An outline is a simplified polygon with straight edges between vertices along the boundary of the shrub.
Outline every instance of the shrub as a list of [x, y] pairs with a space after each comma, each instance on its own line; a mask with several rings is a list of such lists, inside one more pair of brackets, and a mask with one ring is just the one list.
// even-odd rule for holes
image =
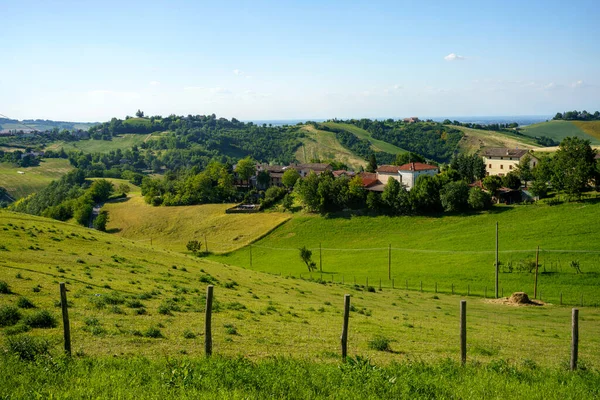
[[27, 309], [35, 308], [36, 306], [30, 300], [25, 297], [20, 297], [17, 302], [17, 306], [20, 308]]
[[189, 330], [185, 330], [183, 334], [184, 338], [187, 339], [194, 339], [198, 336], [195, 333]]
[[143, 315], [147, 314], [147, 310], [144, 308], [137, 308], [139, 309], [135, 309], [134, 314], [137, 315]]
[[379, 335], [371, 339], [368, 343], [369, 348], [374, 350], [381, 351], [391, 351], [390, 346], [390, 339], [380, 335]]
[[5, 328], [4, 331], [5, 335], [9, 336], [14, 335], [25, 333], [31, 330], [31, 327], [21, 322], [13, 326]]
[[376, 291], [375, 287], [371, 286], [370, 285], [367, 289], [368, 293], [369, 292], [375, 293]]
[[4, 305], [0, 307], [0, 327], [11, 326], [16, 324], [21, 318], [21, 314], [17, 308], [11, 305]]
[[224, 326], [226, 329], [226, 333], [232, 335], [236, 335], [238, 334], [237, 330], [235, 326], [231, 324], [225, 324]]
[[127, 305], [130, 308], [143, 308], [144, 306], [144, 305], [141, 301], [137, 300], [132, 300], [128, 302]]
[[153, 338], [164, 338], [164, 336], [160, 330], [161, 329], [159, 329], [155, 327], [150, 327], [145, 331], [143, 335], [144, 337]]
[[55, 317], [51, 313], [46, 310], [41, 310], [24, 318], [25, 323], [33, 328], [53, 328], [57, 326], [57, 321]]
[[0, 294], [10, 294], [12, 293], [8, 284], [4, 281], [0, 281]]
[[7, 338], [7, 343], [8, 351], [16, 355], [23, 360], [32, 361], [41, 355], [47, 354], [49, 346], [48, 342], [42, 339], [23, 335], [16, 336]]
[[181, 311], [181, 309], [179, 305], [175, 303], [172, 299], [163, 302], [159, 305], [158, 312], [163, 315], [172, 315], [172, 311]]

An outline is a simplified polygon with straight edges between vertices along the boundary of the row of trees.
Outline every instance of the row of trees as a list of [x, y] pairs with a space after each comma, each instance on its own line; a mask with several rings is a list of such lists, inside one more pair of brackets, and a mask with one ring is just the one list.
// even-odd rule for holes
[[469, 122], [463, 123], [456, 120], [452, 121], [446, 118], [442, 123], [445, 125], [450, 125], [466, 127], [471, 129], [488, 130], [495, 131], [512, 130], [519, 127], [519, 125], [517, 122], [507, 123], [493, 123], [487, 124], [471, 123]]
[[584, 110], [580, 112], [576, 110], [572, 111], [569, 111], [561, 113], [559, 111], [552, 120], [572, 120], [589, 121], [600, 120], [600, 111], [596, 111], [592, 114]]

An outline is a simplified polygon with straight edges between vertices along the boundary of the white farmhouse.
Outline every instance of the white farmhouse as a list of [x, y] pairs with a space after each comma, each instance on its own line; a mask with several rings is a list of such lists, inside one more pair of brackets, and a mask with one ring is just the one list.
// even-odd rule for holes
[[[528, 150], [524, 149], [491, 148], [490, 148], [484, 150], [483, 159], [486, 166], [486, 176], [494, 175], [503, 176], [515, 170], [523, 158], [528, 154]], [[538, 161], [534, 156], [530, 155], [531, 160], [529, 165], [533, 168], [537, 165]]]
[[416, 162], [412, 162], [400, 166], [386, 165], [380, 166], [377, 170], [377, 178], [384, 186], [390, 178], [395, 179], [405, 186], [407, 190], [410, 190], [415, 184], [419, 176], [426, 175], [435, 176], [439, 171], [437, 166]]

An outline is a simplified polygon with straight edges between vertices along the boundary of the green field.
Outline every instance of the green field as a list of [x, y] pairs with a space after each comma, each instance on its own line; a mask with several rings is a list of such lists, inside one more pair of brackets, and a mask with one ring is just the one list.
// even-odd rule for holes
[[45, 150], [52, 150], [56, 151], [62, 148], [66, 151], [81, 151], [85, 153], [106, 153], [118, 149], [125, 150], [130, 148], [135, 145], [139, 145], [148, 140], [150, 140], [160, 134], [124, 134], [112, 138], [110, 141], [102, 140], [93, 140], [93, 139], [68, 142], [60, 141], [54, 142], [46, 147]]
[[[558, 304], [561, 291], [564, 303], [577, 304], [583, 295], [584, 303], [600, 304], [600, 250], [598, 246], [599, 228], [594, 222], [600, 214], [600, 202], [591, 201], [553, 206], [539, 204], [527, 206], [499, 206], [488, 212], [461, 216], [375, 217], [343, 217], [297, 216], [252, 246], [252, 268], [266, 272], [308, 276], [308, 271], [298, 255], [298, 248], [306, 246], [313, 250], [313, 258], [318, 266], [322, 257], [322, 267], [326, 277], [338, 281], [365, 283], [368, 278], [371, 285], [377, 286], [381, 278], [383, 286], [389, 287], [392, 283], [388, 278], [389, 246], [391, 245], [391, 274], [397, 287], [419, 288], [422, 280], [425, 290], [433, 292], [437, 281], [439, 291], [450, 292], [453, 284], [457, 293], [474, 293], [491, 296], [494, 287], [495, 225], [499, 221], [500, 242], [500, 261], [505, 265], [512, 262], [513, 272], [500, 273], [500, 285], [506, 294], [516, 291], [533, 292], [533, 273], [516, 271], [519, 266], [535, 260], [535, 248], [540, 245], [540, 269], [539, 286], [544, 300]], [[237, 266], [250, 267], [250, 249], [246, 248], [226, 255], [212, 256], [213, 260]], [[577, 274], [570, 266], [571, 261], [579, 261], [584, 274]]]
[[301, 140], [302, 144], [296, 152], [296, 159], [302, 163], [307, 163], [314, 159], [327, 160], [333, 160], [343, 162], [351, 168], [357, 169], [362, 166], [366, 166], [366, 161], [341, 145], [334, 132], [319, 130], [310, 125], [304, 125], [301, 129], [307, 136]]
[[535, 137], [546, 136], [559, 142], [566, 137], [570, 136], [589, 140], [593, 144], [600, 145], [600, 137], [588, 134], [582, 127], [588, 124], [594, 124], [594, 122], [582, 122], [560, 121], [549, 121], [523, 127], [521, 131], [524, 135]]
[[[7, 163], [0, 163], [0, 186], [5, 188], [13, 197], [20, 198], [36, 192], [42, 189], [52, 181], [58, 179], [68, 172], [72, 169], [68, 160], [64, 159], [43, 159], [39, 166], [26, 168], [16, 167]], [[22, 175], [18, 172], [24, 172]]]
[[573, 121], [572, 123], [576, 125], [579, 128], [585, 133], [590, 136], [591, 136], [596, 139], [600, 140], [600, 121]]
[[[203, 355], [204, 290], [209, 282], [216, 286], [213, 325], [214, 355], [231, 357], [242, 356], [255, 360], [284, 355], [316, 362], [333, 363], [339, 361], [339, 337], [342, 321], [343, 295], [350, 292], [353, 307], [350, 314], [349, 355], [367, 357], [375, 364], [386, 365], [395, 362], [438, 362], [447, 358], [458, 360], [458, 336], [459, 300], [464, 296], [424, 293], [415, 290], [389, 289], [368, 291], [363, 287], [281, 277], [200, 259], [188, 255], [164, 250], [66, 223], [0, 210], [1, 280], [7, 283], [12, 294], [0, 294], [0, 307], [22, 303], [25, 296], [36, 308], [18, 310], [25, 320], [44, 309], [59, 319], [55, 328], [32, 328], [26, 335], [48, 339], [53, 354], [60, 354], [61, 334], [58, 282], [67, 282], [74, 353], [91, 357], [120, 357], [144, 356], [157, 361], [185, 355], [192, 358]], [[561, 368], [568, 359], [571, 308], [552, 305], [537, 307], [517, 307], [494, 303], [478, 297], [468, 297], [468, 358], [471, 363], [507, 360], [509, 364], [527, 364]], [[580, 328], [580, 359], [589, 369], [600, 364], [600, 309], [582, 306]], [[0, 328], [5, 348], [9, 337], [29, 326], [21, 322], [14, 326]], [[389, 339], [389, 351], [376, 350], [368, 343], [379, 336]]]
[[392, 154], [404, 153], [407, 151], [394, 145], [381, 140], [375, 139], [372, 137], [370, 133], [356, 126], [351, 124], [342, 123], [326, 122], [321, 124], [331, 128], [335, 128], [344, 130], [353, 134], [361, 139], [368, 140], [371, 144], [372, 150], [377, 151], [386, 152]]
[[458, 126], [448, 126], [462, 131], [464, 135], [460, 141], [458, 146], [461, 152], [467, 154], [478, 154], [484, 149], [490, 147], [519, 148], [530, 149], [534, 149], [539, 147], [534, 140], [529, 137], [510, 134], [505, 132], [489, 131]]

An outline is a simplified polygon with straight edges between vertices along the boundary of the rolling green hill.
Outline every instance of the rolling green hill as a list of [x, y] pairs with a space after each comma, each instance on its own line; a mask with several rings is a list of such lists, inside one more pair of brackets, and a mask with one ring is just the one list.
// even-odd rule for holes
[[81, 151], [85, 153], [107, 153], [111, 151], [119, 149], [124, 150], [129, 149], [133, 146], [142, 144], [142, 143], [160, 136], [162, 133], [155, 133], [151, 134], [123, 134], [112, 138], [112, 140], [93, 140], [93, 139], [68, 142], [62, 141], [57, 141], [52, 143], [45, 148], [45, 150], [52, 150], [56, 151], [62, 148], [66, 151]]
[[527, 149], [534, 149], [539, 148], [535, 141], [529, 137], [511, 134], [505, 132], [489, 131], [458, 126], [451, 126], [457, 129], [461, 130], [464, 134], [458, 145], [461, 153], [472, 154], [478, 153], [485, 148], [490, 147], [520, 148]]
[[0, 163], [0, 186], [5, 188], [15, 199], [21, 198], [38, 191], [42, 189], [52, 181], [58, 179], [72, 169], [68, 160], [64, 159], [43, 159], [37, 167], [15, 167], [7, 163]]
[[[202, 355], [204, 294], [207, 283], [215, 284], [215, 300], [213, 314], [213, 350], [216, 355], [234, 356], [241, 355], [253, 359], [282, 355], [329, 362], [339, 359], [339, 337], [342, 321], [343, 294], [350, 292], [353, 306], [350, 317], [349, 354], [369, 357], [373, 362], [386, 364], [392, 361], [458, 359], [458, 343], [457, 332], [460, 296], [391, 289], [367, 291], [364, 287], [307, 281], [248, 270], [164, 250], [66, 223], [0, 210], [0, 280], [6, 283], [11, 294], [0, 294], [0, 308], [25, 303], [25, 297], [35, 308], [20, 308], [19, 313], [25, 322], [44, 309], [60, 321], [58, 282], [67, 282], [74, 353], [90, 356], [130, 357], [135, 355], [158, 359], [184, 354], [194, 358]], [[499, 359], [526, 360], [540, 365], [559, 366], [569, 355], [570, 308], [547, 305], [543, 307], [513, 307], [476, 297], [469, 297], [469, 359], [480, 362]], [[582, 311], [580, 357], [591, 365], [600, 363], [600, 338], [595, 334], [600, 328], [600, 309], [584, 307]], [[62, 339], [61, 323], [52, 328], [34, 328], [24, 334], [48, 339], [53, 353], [59, 353]], [[0, 329], [5, 338], [27, 330], [28, 325], [21, 322], [12, 327], [12, 322]], [[368, 344], [376, 337], [389, 338], [391, 351], [377, 351]], [[297, 223], [306, 225], [308, 221], [299, 219]]]
[[354, 125], [345, 123], [326, 122], [321, 124], [330, 128], [334, 128], [344, 130], [353, 134], [362, 139], [368, 140], [371, 144], [372, 151], [378, 151], [385, 152], [393, 154], [403, 153], [407, 151], [394, 145], [381, 140], [375, 139], [372, 137], [370, 133]]
[[[379, 284], [380, 279], [387, 288], [393, 284], [388, 278], [389, 246], [391, 246], [391, 275], [397, 286], [419, 287], [421, 280], [426, 291], [433, 291], [437, 281], [439, 291], [450, 292], [452, 285], [461, 292], [484, 294], [486, 289], [489, 296], [494, 286], [495, 222], [500, 222], [500, 260], [504, 266], [500, 281], [506, 293], [517, 291], [533, 292], [533, 276], [527, 266], [534, 262], [536, 246], [541, 246], [540, 260], [542, 271], [539, 282], [543, 297], [557, 303], [562, 292], [564, 301], [573, 304], [580, 302], [581, 296], [590, 303], [600, 304], [600, 250], [596, 243], [600, 230], [594, 222], [600, 212], [600, 202], [592, 201], [584, 204], [577, 203], [552, 206], [541, 204], [511, 207], [496, 207], [490, 212], [460, 216], [410, 217], [343, 217], [297, 216], [265, 237], [252, 245], [252, 268], [266, 272], [308, 276], [307, 269], [298, 255], [298, 249], [304, 245], [313, 250], [313, 258], [319, 266], [322, 254], [322, 267], [327, 279], [349, 282]], [[246, 248], [226, 255], [212, 256], [215, 261], [250, 268], [250, 249]], [[579, 261], [585, 274], [578, 274], [570, 265], [571, 261]], [[507, 268], [510, 262], [512, 271]]]
[[546, 136], [559, 142], [566, 137], [571, 136], [589, 140], [593, 144], [600, 145], [600, 135], [595, 136], [585, 132], [587, 128], [589, 133], [598, 131], [597, 123], [593, 122], [573, 121], [560, 121], [552, 121], [544, 122], [523, 127], [521, 131], [524, 135], [534, 137]]
[[341, 145], [337, 139], [334, 132], [325, 131], [316, 129], [311, 125], [305, 125], [300, 130], [307, 135], [301, 140], [302, 144], [296, 152], [295, 156], [298, 161], [302, 163], [309, 162], [314, 159], [327, 160], [334, 160], [342, 162], [355, 169], [366, 165], [366, 161]]

